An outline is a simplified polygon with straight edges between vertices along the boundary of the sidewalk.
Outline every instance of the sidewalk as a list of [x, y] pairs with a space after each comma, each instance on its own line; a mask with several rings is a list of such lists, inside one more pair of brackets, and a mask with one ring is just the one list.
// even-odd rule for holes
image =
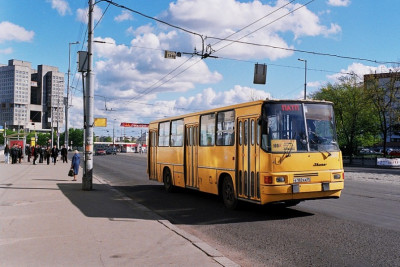
[[[4, 164], [4, 156], [0, 156], [0, 227], [0, 266], [192, 266], [238, 266], [202, 241], [178, 228], [149, 210], [123, 195], [94, 176], [92, 191], [83, 191], [81, 182], [73, 182], [67, 175], [70, 165], [59, 162], [55, 165], [25, 163], [10, 165]], [[81, 181], [82, 169], [77, 180]]]

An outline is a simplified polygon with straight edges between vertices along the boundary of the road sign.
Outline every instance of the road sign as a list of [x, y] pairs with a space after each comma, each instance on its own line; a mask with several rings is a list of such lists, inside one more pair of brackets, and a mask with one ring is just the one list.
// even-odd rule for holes
[[176, 52], [172, 51], [167, 51], [166, 49], [164, 57], [167, 58], [172, 59], [176, 59]]

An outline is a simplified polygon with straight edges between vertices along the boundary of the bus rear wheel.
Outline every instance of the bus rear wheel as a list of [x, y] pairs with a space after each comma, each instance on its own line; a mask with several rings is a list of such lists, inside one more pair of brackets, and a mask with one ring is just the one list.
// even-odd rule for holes
[[172, 178], [170, 170], [167, 167], [164, 171], [163, 175], [163, 179], [164, 187], [167, 192], [172, 192], [174, 187], [172, 182]]
[[232, 181], [229, 177], [225, 177], [223, 181], [222, 190], [222, 196], [224, 204], [227, 208], [232, 210], [236, 208], [237, 207], [237, 203], [238, 201], [236, 197]]

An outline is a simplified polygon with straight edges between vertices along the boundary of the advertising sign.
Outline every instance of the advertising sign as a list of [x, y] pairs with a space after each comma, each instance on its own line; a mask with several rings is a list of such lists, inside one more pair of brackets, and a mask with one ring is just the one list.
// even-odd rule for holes
[[396, 167], [400, 167], [400, 158], [377, 158], [377, 165], [379, 166]]
[[130, 123], [122, 122], [120, 126], [123, 127], [142, 127], [146, 128], [150, 125], [149, 124], [139, 123]]

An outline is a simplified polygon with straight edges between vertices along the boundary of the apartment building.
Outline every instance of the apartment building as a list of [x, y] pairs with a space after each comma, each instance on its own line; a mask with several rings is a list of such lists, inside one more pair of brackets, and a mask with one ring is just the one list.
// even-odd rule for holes
[[8, 61], [8, 65], [0, 64], [0, 125], [5, 125], [9, 129], [22, 129], [42, 131], [50, 130], [52, 126], [56, 128], [62, 129], [64, 115], [64, 73], [60, 72], [57, 67], [42, 65], [38, 65], [36, 69], [32, 69], [30, 62], [12, 59]]

